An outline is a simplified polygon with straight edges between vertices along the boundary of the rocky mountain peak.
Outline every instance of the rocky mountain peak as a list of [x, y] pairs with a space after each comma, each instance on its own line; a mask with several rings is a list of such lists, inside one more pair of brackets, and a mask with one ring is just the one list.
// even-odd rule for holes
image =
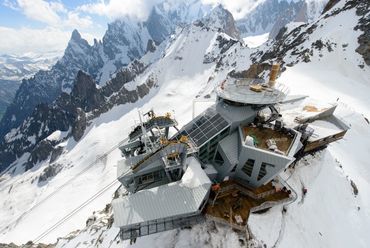
[[87, 41], [88, 40], [83, 39], [79, 32], [75, 29], [72, 33], [70, 40], [65, 51], [65, 56], [69, 53], [84, 53], [88, 52], [91, 48], [91, 47]]
[[155, 6], [154, 6], [150, 13], [148, 20], [144, 24], [148, 27], [148, 31], [152, 38], [155, 42], [157, 44], [161, 43], [173, 30], [174, 23], [171, 23], [171, 20], [165, 14], [163, 8], [162, 11], [159, 7]]
[[77, 29], [74, 29], [71, 36], [71, 40], [78, 41], [82, 39], [81, 35], [78, 31]]
[[213, 8], [212, 10], [205, 18], [206, 26], [211, 27], [215, 27], [220, 29], [225, 33], [234, 38], [239, 39], [240, 39], [240, 35], [238, 30], [235, 24], [235, 21], [232, 14], [220, 4]]
[[237, 20], [237, 26], [242, 36], [243, 37], [259, 35], [266, 33], [270, 33], [270, 38], [274, 38], [283, 27], [290, 22], [307, 22], [316, 19], [321, 13], [325, 5], [328, 0], [297, 0], [293, 1], [287, 0], [266, 0], [262, 2], [254, 9], [241, 19]]

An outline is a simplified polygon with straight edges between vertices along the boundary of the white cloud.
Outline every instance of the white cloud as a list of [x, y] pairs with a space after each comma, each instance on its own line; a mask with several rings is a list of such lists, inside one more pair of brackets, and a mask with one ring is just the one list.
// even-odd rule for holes
[[[80, 6], [77, 10], [85, 13], [94, 14], [107, 17], [111, 19], [116, 19], [124, 16], [128, 16], [136, 18], [142, 20], [146, 19], [151, 10], [154, 5], [160, 2], [163, 2], [164, 0], [98, 0], [98, 1]], [[221, 4], [233, 14], [235, 19], [243, 18], [246, 14], [252, 10], [259, 4], [266, 0], [201, 0], [202, 3], [208, 5], [214, 5]], [[166, 0], [170, 3], [177, 2], [185, 2], [190, 0]]]
[[[15, 10], [20, 11], [30, 19], [38, 21], [47, 24], [45, 28], [36, 29], [32, 28], [24, 28], [16, 29], [0, 26], [0, 53], [9, 53], [22, 54], [30, 52], [43, 53], [55, 50], [63, 51], [68, 43], [73, 28], [84, 31], [82, 34], [91, 44], [93, 39], [93, 33], [98, 39], [103, 33], [105, 29], [101, 27], [88, 15], [91, 14], [103, 16], [113, 19], [119, 18], [125, 16], [141, 19], [145, 19], [154, 5], [164, 0], [94, 0], [94, 2], [80, 6], [73, 10], [69, 9], [59, 0], [53, 0], [49, 1], [41, 0], [4, 0], [2, 4]], [[212, 4], [210, 5], [222, 4], [233, 13], [235, 18], [239, 18], [244, 17], [246, 13], [250, 11], [259, 3], [266, 0], [200, 0], [205, 4]], [[189, 0], [166, 0], [171, 3], [185, 1]]]
[[60, 2], [50, 2], [49, 4], [51, 9], [57, 12], [67, 13], [67, 10], [64, 5]]
[[92, 19], [89, 16], [85, 17], [80, 17], [80, 14], [77, 12], [68, 12], [67, 17], [68, 18], [64, 21], [64, 25], [68, 27], [72, 27], [80, 29], [82, 29], [90, 27], [93, 23]]
[[18, 3], [19, 7], [28, 18], [42, 22], [47, 24], [55, 26], [60, 24], [61, 23], [61, 19], [57, 13], [60, 7], [60, 5], [58, 9], [57, 7], [57, 3], [53, 4], [42, 0], [18, 0]]
[[4, 3], [5, 6], [21, 11], [25, 16], [32, 20], [35, 20], [47, 24], [48, 26], [62, 28], [77, 28], [81, 29], [91, 27], [93, 22], [89, 16], [81, 16], [79, 12], [73, 10], [69, 10], [64, 6], [62, 2], [56, 1], [34, 0], [17, 0], [17, 3], [9, 1], [11, 0], [6, 0]]
[[[21, 55], [32, 52], [32, 53], [41, 54], [47, 53], [53, 51], [58, 51], [62, 53], [66, 47], [69, 40], [71, 36], [71, 30], [65, 31], [58, 29], [54, 28], [34, 29], [26, 28], [16, 29], [4, 27], [0, 26], [0, 54], [14, 54]], [[93, 36], [87, 33], [82, 33], [83, 38], [87, 39], [91, 43], [93, 40]]]
[[55, 29], [50, 28], [42, 29], [32, 29], [26, 28], [16, 29], [4, 27], [0, 27], [0, 53], [21, 54], [29, 52], [40, 53], [47, 51], [56, 51], [63, 50], [66, 46], [70, 37], [70, 32], [66, 32]]
[[86, 4], [79, 7], [78, 10], [87, 13], [94, 14], [107, 17], [111, 19], [116, 19], [124, 16], [128, 16], [142, 20], [146, 19], [151, 10], [154, 5], [162, 0], [113, 0], [105, 1], [101, 0], [101, 1], [89, 4]]
[[212, 5], [221, 4], [232, 13], [235, 19], [239, 19], [243, 18], [246, 14], [253, 10], [257, 5], [267, 0], [203, 0], [201, 1], [205, 4], [210, 4]]

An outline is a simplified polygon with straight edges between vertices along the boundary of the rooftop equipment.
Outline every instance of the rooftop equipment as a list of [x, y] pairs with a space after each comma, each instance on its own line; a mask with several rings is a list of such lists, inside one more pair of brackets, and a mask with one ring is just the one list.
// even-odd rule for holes
[[268, 81], [269, 87], [273, 88], [274, 87], [276, 83], [276, 79], [280, 69], [280, 65], [278, 64], [273, 64], [272, 67], [270, 74], [269, 83]]

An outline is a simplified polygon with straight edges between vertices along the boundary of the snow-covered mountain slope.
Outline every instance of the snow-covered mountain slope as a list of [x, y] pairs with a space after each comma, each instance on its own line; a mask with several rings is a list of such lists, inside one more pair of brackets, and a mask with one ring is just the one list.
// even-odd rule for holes
[[[293, 62], [278, 80], [289, 85], [292, 94], [307, 94], [317, 99], [334, 102], [339, 98], [338, 115], [352, 127], [345, 139], [337, 143], [330, 145], [328, 149], [303, 159], [295, 167], [282, 175], [299, 194], [299, 200], [288, 207], [284, 214], [281, 207], [274, 208], [263, 214], [252, 214], [249, 224], [256, 243], [263, 243], [270, 247], [366, 247], [370, 241], [367, 233], [370, 229], [369, 212], [369, 186], [370, 173], [367, 160], [370, 133], [368, 118], [369, 112], [367, 107], [369, 103], [361, 95], [361, 91], [369, 92], [370, 84], [368, 76], [370, 67], [366, 65], [362, 68], [358, 66], [364, 64], [361, 55], [355, 52], [358, 45], [357, 38], [362, 32], [353, 30], [361, 17], [355, 13], [362, 5], [353, 1], [342, 1], [329, 12], [333, 15], [316, 22], [318, 28], [314, 29], [304, 36], [305, 30], [298, 29], [295, 38], [287, 39], [283, 44], [289, 52], [283, 58], [287, 63]], [[222, 227], [215, 228], [204, 225], [199, 225], [190, 230], [172, 231], [138, 239], [134, 247], [140, 247], [150, 244], [155, 247], [216, 247], [228, 244], [233, 247], [242, 246], [235, 234], [225, 233]], [[87, 241], [101, 243], [101, 247], [112, 246], [123, 247], [115, 238], [118, 230], [114, 228], [99, 227], [97, 223], [60, 241], [57, 247], [73, 247], [78, 243], [83, 244]], [[249, 63], [245, 62], [248, 51], [238, 43], [234, 42], [218, 64], [218, 73], [212, 75], [217, 81], [220, 74], [224, 76], [234, 68], [239, 71]], [[312, 49], [310, 62], [305, 63], [297, 52], [290, 55], [289, 51], [297, 47], [288, 45], [302, 34], [304, 43], [298, 43], [297, 48]], [[346, 45], [333, 46], [332, 52], [312, 48], [311, 44], [318, 39], [322, 40], [329, 39], [333, 42]], [[308, 195], [303, 198], [301, 191], [303, 184], [308, 190]], [[225, 235], [227, 239], [220, 241], [218, 235]], [[359, 88], [359, 91], [348, 90], [349, 87]], [[123, 246], [129, 246], [128, 242], [124, 242]], [[349, 35], [343, 36], [343, 32]], [[237, 48], [237, 52], [231, 54]], [[368, 4], [365, 9], [369, 10]], [[214, 47], [218, 47], [215, 42]]]
[[[42, 151], [46, 149], [49, 153], [53, 151], [50, 145], [46, 146], [41, 141], [53, 132], [57, 130], [66, 131], [71, 127], [71, 133], [77, 141], [83, 133], [86, 123], [85, 119], [88, 121], [109, 110], [116, 104], [122, 104], [128, 102], [134, 102], [148, 93], [147, 87], [151, 88], [155, 79], [148, 78], [147, 84], [137, 88], [137, 92], [132, 93], [122, 85], [133, 79], [136, 75], [141, 73], [152, 61], [147, 62], [145, 57], [139, 64], [134, 62], [128, 66], [128, 70], [124, 69], [117, 72], [117, 75], [99, 90], [93, 85], [88, 86], [94, 93], [87, 94], [78, 90], [81, 94], [74, 92], [74, 85], [72, 84], [72, 93], [68, 95], [64, 93], [50, 106], [43, 104], [35, 108], [30, 116], [17, 128], [13, 128], [9, 133], [5, 135], [2, 143], [0, 143], [0, 168], [4, 169], [7, 167], [25, 152], [31, 152], [26, 169], [30, 169], [36, 162], [46, 158]], [[238, 37], [238, 34], [234, 24], [234, 20], [231, 14], [220, 6], [218, 6], [197, 25], [207, 28], [216, 27], [233, 36]], [[69, 57], [76, 57], [81, 56], [89, 51], [89, 45], [80, 36], [77, 31], [75, 31], [65, 53]], [[153, 43], [149, 46], [147, 57], [153, 57], [158, 58], [170, 40], [168, 39], [156, 47]], [[63, 57], [60, 62], [67, 63], [68, 60]], [[83, 79], [77, 88], [83, 88]], [[127, 23], [120, 23], [119, 27], [123, 26], [126, 27]], [[41, 90], [35, 93], [40, 94], [46, 93]], [[108, 30], [108, 33], [121, 33]], [[76, 68], [79, 60], [74, 61]], [[181, 56], [178, 56], [177, 60], [181, 60]], [[2, 121], [7, 125], [10, 125], [4, 120]], [[12, 118], [12, 120], [17, 120], [17, 117]], [[21, 103], [18, 107], [23, 107]], [[110, 30], [115, 29], [111, 26]], [[110, 48], [115, 47], [111, 44]], [[70, 66], [74, 63], [69, 62]], [[86, 80], [87, 83], [92, 80]], [[58, 121], [59, 118], [64, 121]], [[76, 82], [79, 81], [77, 76]], [[84, 63], [80, 61], [80, 65]]]
[[3, 80], [16, 81], [20, 81], [24, 78], [28, 78], [28, 77], [32, 76], [40, 70], [47, 70], [56, 62], [60, 55], [60, 52], [52, 52], [54, 53], [49, 53], [41, 55], [32, 54], [28, 54], [24, 56], [8, 55], [0, 55], [0, 79]]
[[[116, 145], [125, 138], [137, 118], [137, 107], [145, 111], [153, 108], [158, 114], [174, 110], [176, 118], [182, 126], [192, 118], [193, 99], [212, 100], [214, 85], [228, 76], [266, 74], [271, 62], [281, 58], [284, 71], [278, 81], [289, 86], [292, 94], [307, 94], [321, 101], [335, 102], [339, 96], [339, 116], [351, 126], [344, 140], [331, 145], [324, 151], [300, 161], [294, 169], [282, 174], [299, 194], [299, 200], [287, 207], [287, 211], [283, 216], [281, 207], [276, 207], [263, 214], [251, 216], [249, 226], [255, 238], [248, 243], [278, 247], [366, 247], [370, 241], [367, 232], [370, 228], [369, 214], [370, 174], [367, 158], [370, 146], [369, 111], [367, 107], [369, 103], [362, 92], [369, 92], [370, 82], [368, 77], [370, 68], [356, 51], [359, 46], [358, 39], [365, 31], [353, 28], [369, 13], [369, 1], [348, 1], [342, 0], [316, 22], [294, 28], [290, 26], [275, 43], [269, 43], [257, 50], [252, 50], [238, 41], [199, 21], [177, 32], [164, 50], [164, 54], [150, 53], [141, 59], [142, 63], [148, 65], [143, 72], [125, 85], [129, 90], [142, 84], [149, 78], [155, 79], [156, 85], [149, 93], [136, 102], [117, 106], [93, 119], [78, 143], [71, 136], [58, 145], [65, 147], [62, 155], [50, 165], [48, 161], [41, 162], [25, 173], [22, 165], [29, 158], [27, 153], [16, 161], [14, 173], [3, 174], [0, 181], [0, 220], [0, 242], [26, 243], [29, 239], [44, 242], [54, 242], [58, 236], [63, 236], [74, 230], [70, 235], [58, 240], [57, 247], [129, 247], [129, 241], [121, 242], [117, 239], [118, 228], [109, 228], [110, 211], [96, 213], [97, 221], [85, 229], [86, 219], [95, 211], [100, 211], [108, 204], [118, 184], [114, 184], [116, 175], [115, 165], [120, 156]], [[196, 226], [189, 230], [176, 230], [140, 238], [133, 247], [245, 247], [247, 241], [229, 229], [209, 223]], [[59, 140], [66, 136], [66, 132], [56, 132], [49, 136], [49, 140]], [[301, 201], [302, 183], [308, 190], [308, 195]], [[252, 61], [261, 63], [257, 68], [250, 68]], [[357, 187], [357, 196], [353, 195]]]
[[56, 52], [41, 55], [29, 54], [24, 56], [8, 55], [0, 55], [0, 121], [7, 108], [10, 105], [14, 98], [17, 90], [19, 87], [23, 78], [28, 78], [32, 76], [40, 70], [46, 70], [50, 68], [56, 61], [60, 53]]
[[[288, 178], [293, 173], [288, 181], [300, 194], [302, 185], [308, 188], [308, 194], [303, 203], [299, 201], [290, 206], [285, 214], [278, 208], [261, 215], [252, 215], [250, 226], [257, 239], [266, 243], [269, 248], [276, 244], [280, 247], [365, 247], [370, 242], [367, 233], [370, 229], [369, 208], [370, 200], [368, 196], [370, 173], [366, 157], [369, 152], [370, 142], [369, 143], [370, 132], [368, 119], [370, 115], [367, 93], [370, 89], [370, 69], [360, 54], [356, 52], [359, 45], [358, 39], [364, 32], [356, 27], [364, 17], [368, 20], [370, 8], [369, 3], [365, 1], [341, 1], [318, 21], [287, 32], [286, 36], [282, 36], [280, 42], [266, 44], [259, 55], [257, 61], [261, 63], [267, 63], [280, 58], [287, 67], [278, 80], [288, 85], [292, 94], [302, 94], [309, 95], [317, 99], [333, 102], [338, 100], [339, 106], [338, 113], [351, 127], [345, 139], [336, 144], [331, 144], [327, 150], [299, 163], [294, 171], [290, 171], [283, 177]], [[233, 64], [233, 59], [227, 61], [227, 57], [236, 58], [227, 54], [224, 59], [224, 64]], [[355, 196], [353, 186], [360, 192]], [[236, 69], [242, 72], [242, 67]]]
[[154, 7], [146, 21], [140, 21], [125, 17], [115, 21], [109, 25], [102, 41], [94, 41], [93, 45], [88, 44], [86, 40], [81, 37], [77, 30], [74, 31], [62, 58], [49, 70], [45, 71], [40, 71], [33, 77], [23, 82], [17, 93], [13, 102], [7, 110], [0, 124], [0, 137], [4, 135], [12, 129], [18, 127], [32, 112], [37, 105], [43, 103], [48, 104], [55, 100], [62, 92], [68, 92], [72, 89], [74, 80], [79, 70], [83, 70], [89, 74], [101, 85], [108, 81], [118, 69], [129, 64], [132, 60], [137, 59], [144, 55], [147, 51], [153, 47], [154, 43], [158, 45], [170, 35], [180, 23], [193, 21], [197, 16], [194, 12], [201, 16], [205, 7], [197, 1], [190, 2], [182, 1], [178, 8], [174, 9], [168, 3], [168, 1], [164, 1]]
[[[129, 90], [145, 83], [150, 78], [154, 80], [156, 86], [146, 95], [138, 101], [115, 107], [108, 112], [93, 120], [78, 143], [71, 137], [58, 145], [64, 147], [64, 152], [61, 157], [49, 165], [59, 172], [55, 177], [45, 181], [40, 180], [40, 175], [48, 165], [50, 161], [42, 161], [25, 173], [23, 165], [29, 154], [25, 154], [17, 161], [13, 174], [5, 174], [1, 183], [1, 199], [8, 199], [2, 203], [0, 241], [5, 242], [14, 241], [18, 243], [23, 243], [35, 238], [87, 200], [102, 188], [115, 180], [116, 174], [114, 166], [121, 153], [116, 149], [110, 154], [100, 158], [106, 152], [120, 142], [130, 130], [137, 116], [137, 107], [147, 110], [154, 106], [157, 113], [163, 113], [175, 110], [176, 118], [183, 123], [191, 118], [191, 100], [184, 104], [187, 99], [194, 99], [202, 88], [207, 87], [207, 82], [215, 67], [215, 63], [204, 63], [204, 55], [223, 28], [219, 26], [204, 26], [207, 19], [185, 27], [170, 42], [163, 55], [147, 54], [141, 59], [142, 63], [156, 62], [148, 66], [146, 70], [125, 86]], [[91, 214], [93, 210], [102, 208], [109, 202], [113, 192], [119, 184], [114, 184], [91, 204], [82, 209], [75, 215], [41, 240], [45, 242], [54, 242], [58, 236], [65, 235], [71, 230], [83, 227], [85, 219]], [[43, 217], [36, 222], [33, 220], [42, 213]], [[59, 135], [53, 134], [50, 139], [54, 139]], [[88, 169], [82, 175], [78, 172]], [[97, 164], [90, 164], [95, 162], [99, 158]], [[109, 86], [109, 82], [102, 89]], [[82, 197], [79, 192], [84, 192]], [[22, 232], [27, 229], [27, 233]]]

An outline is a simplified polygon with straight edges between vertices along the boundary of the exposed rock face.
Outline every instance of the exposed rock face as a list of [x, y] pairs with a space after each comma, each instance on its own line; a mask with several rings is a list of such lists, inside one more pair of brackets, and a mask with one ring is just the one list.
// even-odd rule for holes
[[252, 64], [248, 69], [244, 71], [240, 71], [236, 72], [235, 70], [231, 71], [228, 75], [235, 78], [260, 78], [262, 73], [266, 71], [270, 71], [271, 69], [271, 64], [267, 63], [255, 63], [257, 64]]
[[328, 11], [336, 5], [340, 0], [329, 0], [329, 1], [324, 8], [322, 14], [326, 13]]
[[82, 111], [89, 112], [100, 106], [101, 102], [103, 102], [104, 98], [100, 91], [97, 88], [95, 82], [92, 78], [92, 77], [86, 74], [81, 71], [79, 71], [72, 91], [70, 95], [71, 95], [71, 99], [74, 99], [74, 105], [80, 106], [83, 107]]
[[146, 52], [153, 52], [151, 53], [155, 52], [156, 48], [155, 44], [153, 40], [149, 40], [147, 44]]
[[15, 96], [16, 92], [20, 85], [20, 83], [19, 81], [15, 81], [7, 80], [0, 79], [0, 120], [1, 120], [3, 115], [5, 114], [6, 108], [10, 105], [13, 100]]
[[132, 81], [136, 76], [144, 71], [146, 67], [142, 63], [135, 61], [132, 64], [118, 72], [116, 76], [103, 87], [97, 90], [96, 84], [92, 77], [81, 71], [78, 72], [73, 88], [70, 94], [64, 93], [52, 104], [48, 105], [44, 104], [39, 105], [32, 114], [19, 128], [8, 134], [0, 145], [0, 168], [3, 169], [10, 165], [16, 158], [27, 152], [31, 154], [26, 164], [26, 169], [32, 168], [35, 164], [48, 158], [54, 154], [54, 159], [61, 151], [56, 148], [54, 144], [44, 139], [57, 130], [64, 131], [72, 130], [70, 134], [77, 142], [82, 137], [89, 121], [106, 112], [116, 105], [135, 102], [149, 93], [150, 89], [155, 86], [155, 80], [149, 77], [146, 83], [138, 86], [135, 90], [127, 90], [124, 86], [127, 82]]
[[75, 141], [79, 141], [82, 137], [86, 128], [87, 125], [86, 116], [85, 112], [80, 108], [77, 108], [75, 112], [74, 120], [72, 126], [72, 135], [75, 140]]
[[[249, 56], [253, 64], [258, 64], [258, 66], [248, 68], [249, 64], [247, 62], [245, 67], [239, 62], [244, 60], [245, 55], [251, 50], [246, 51], [245, 46], [236, 43], [232, 44], [226, 39], [219, 39], [217, 45], [223, 44], [222, 47], [228, 47], [225, 52], [218, 57], [215, 71], [220, 71], [231, 77], [256, 77], [266, 78], [272, 62], [278, 61], [281, 65], [281, 70], [284, 71], [288, 67], [293, 66], [298, 63], [303, 62], [307, 63], [311, 61], [311, 56], [319, 59], [329, 53], [339, 49], [344, 49], [349, 44], [336, 44], [326, 35], [325, 28], [325, 24], [332, 21], [335, 18], [329, 18], [342, 12], [351, 12], [355, 11], [361, 17], [356, 28], [364, 24], [368, 25], [369, 21], [364, 21], [366, 15], [362, 16], [364, 13], [369, 14], [368, 1], [365, 5], [365, 1], [343, 1], [343, 5], [339, 8], [334, 8], [326, 13], [323, 17], [314, 22], [308, 23], [298, 23], [281, 29], [275, 40], [268, 41], [266, 45], [261, 47]], [[366, 37], [365, 33], [360, 35], [359, 39]], [[366, 63], [358, 65], [361, 69]], [[368, 44], [365, 38], [364, 45]], [[210, 50], [209, 54], [214, 53]], [[314, 37], [316, 37], [323, 37], [320, 39]]]
[[308, 22], [318, 17], [321, 13], [325, 5], [325, 0], [321, 1], [308, 1], [304, 0], [294, 1], [286, 1], [266, 0], [249, 13], [243, 18], [237, 21], [237, 25], [242, 37], [253, 35], [258, 35], [270, 32], [269, 38], [274, 38], [285, 25], [291, 22]]
[[[291, 32], [287, 33], [287, 29], [284, 29], [276, 36], [280, 39], [275, 40], [274, 45], [268, 50], [263, 52], [259, 51], [252, 55], [252, 61], [255, 63], [259, 63], [261, 64], [267, 61], [276, 60], [276, 59], [282, 62], [284, 66], [284, 57], [289, 54], [293, 55], [297, 55], [297, 59], [298, 59], [295, 63], [298, 63], [298, 60], [303, 61], [306, 59], [306, 55], [312, 52], [309, 48], [302, 49], [300, 46], [317, 27], [315, 24], [304, 24], [292, 30]], [[316, 45], [317, 41], [312, 44], [312, 48]]]
[[31, 57], [25, 56], [8, 55], [0, 55], [0, 120], [5, 113], [6, 109], [13, 101], [17, 91], [22, 82], [22, 78], [28, 78], [32, 76], [40, 70], [45, 70], [49, 69], [51, 65], [54, 65], [58, 58], [56, 54], [48, 54], [41, 56], [35, 56]]
[[275, 38], [279, 32], [281, 28], [282, 28], [292, 21], [295, 22], [307, 22], [309, 18], [308, 19], [307, 11], [308, 13], [307, 7], [307, 3], [303, 1], [300, 1], [300, 2], [293, 3], [295, 2], [290, 3], [286, 3], [287, 5], [277, 17], [275, 22], [270, 32], [269, 37], [270, 38]]
[[[358, 38], [359, 47], [356, 50], [357, 53], [361, 54], [366, 64], [370, 66], [370, 2], [367, 0], [348, 0], [345, 4], [343, 8], [339, 8], [334, 10], [330, 13], [326, 13], [323, 18], [328, 18], [334, 15], [336, 15], [343, 11], [355, 8], [356, 10], [356, 14], [360, 17], [359, 22], [353, 30], [361, 30], [363, 33]], [[334, 1], [330, 1], [325, 9], [331, 9], [338, 2]]]
[[[81, 139], [85, 131], [91, 120], [108, 111], [114, 106], [129, 103], [133, 103], [146, 96], [153, 87], [157, 87], [157, 80], [155, 74], [148, 74], [145, 81], [140, 80], [141, 84], [132, 89], [133, 85], [130, 85], [130, 89], [125, 87], [125, 84], [134, 80], [137, 75], [142, 74], [148, 65], [136, 60], [116, 72], [115, 76], [104, 85], [99, 88], [96, 87], [96, 80], [94, 80], [94, 75], [91, 76], [81, 70], [75, 74], [78, 74], [72, 84], [70, 93], [62, 92], [58, 98], [53, 102], [49, 104], [40, 104], [22, 124], [22, 125], [8, 133], [4, 139], [0, 144], [0, 169], [3, 169], [9, 165], [17, 158], [28, 152], [31, 153], [37, 148], [39, 143], [54, 132], [59, 131], [68, 133], [67, 138], [72, 137], [77, 141]], [[236, 29], [231, 14], [220, 6], [211, 12], [206, 18], [202, 19], [203, 23], [209, 21], [209, 27], [203, 26], [207, 30], [211, 29], [215, 32], [218, 30], [229, 32], [230, 35], [237, 36]], [[55, 151], [46, 146], [41, 146], [40, 150], [32, 157], [27, 165], [27, 169], [31, 168], [34, 164], [40, 162], [40, 160], [49, 158]], [[72, 36], [73, 44], [79, 43], [80, 50], [88, 49], [88, 43], [80, 41], [81, 37], [76, 31]], [[109, 40], [113, 40], [117, 38], [112, 36], [118, 26], [112, 25], [111, 26], [106, 37], [110, 37]], [[149, 43], [149, 49], [153, 51], [155, 42], [147, 40], [145, 43], [145, 51]], [[183, 20], [180, 18], [187, 18], [176, 12], [176, 20]], [[117, 40], [122, 41], [125, 45], [125, 39], [122, 37]], [[111, 44], [112, 52], [116, 48]], [[134, 44], [135, 40], [129, 43]], [[234, 40], [231, 42], [238, 42]]]
[[0, 80], [5, 80], [21, 82], [23, 78], [29, 78], [40, 70], [45, 70], [49, 69], [53, 65], [54, 65], [58, 58], [58, 53], [52, 52], [53, 53], [48, 53], [40, 55], [24, 56], [5, 54], [0, 54]]
[[155, 5], [146, 21], [139, 21], [128, 18], [122, 18], [109, 24], [102, 41], [94, 41], [94, 45], [89, 45], [87, 41], [83, 39], [77, 30], [73, 31], [72, 35], [63, 57], [48, 71], [39, 71], [33, 78], [23, 81], [21, 86], [18, 91], [13, 102], [8, 108], [3, 119], [0, 123], [0, 139], [13, 128], [19, 127], [28, 116], [32, 113], [34, 108], [40, 103], [50, 104], [63, 92], [70, 92], [73, 87], [73, 83], [78, 71], [81, 70], [88, 73], [99, 84], [105, 84], [117, 70], [131, 63], [134, 59], [138, 59], [148, 51], [153, 51], [154, 48], [150, 42], [153, 41], [158, 44], [165, 40], [176, 28], [178, 24], [185, 23], [190, 23], [204, 14], [205, 9], [204, 5], [197, 1], [188, 2], [182, 1], [175, 3], [171, 0], [167, 0]]
[[362, 17], [361, 18], [359, 23], [355, 28], [355, 30], [359, 30], [363, 31], [363, 34], [358, 37], [358, 40], [359, 46], [356, 50], [357, 53], [361, 54], [366, 64], [370, 66], [370, 2], [365, 0], [362, 0], [358, 5], [356, 12], [357, 15]]
[[46, 160], [49, 156], [53, 150], [53, 147], [50, 141], [44, 140], [42, 140], [42, 141], [38, 143], [31, 153], [31, 154], [26, 165], [26, 170], [30, 169], [34, 166], [33, 165], [40, 161]]
[[165, 14], [164, 16], [160, 6], [155, 6], [151, 12], [145, 24], [148, 28], [148, 31], [153, 41], [157, 44], [161, 43], [161, 42], [167, 38], [174, 29], [173, 24], [170, 18], [168, 18]]
[[63, 153], [64, 149], [63, 147], [57, 146], [55, 147], [54, 147], [53, 151], [52, 151], [50, 159], [50, 163], [52, 163]]
[[95, 41], [93, 45], [89, 45], [87, 41], [83, 39], [76, 29], [72, 32], [71, 38], [62, 58], [48, 71], [40, 71], [33, 77], [23, 81], [12, 103], [7, 109], [0, 123], [0, 139], [13, 128], [19, 127], [28, 116], [31, 115], [35, 107], [41, 103], [50, 104], [63, 92], [70, 92], [73, 87], [73, 83], [78, 71], [81, 70], [86, 72], [93, 77], [96, 82], [103, 84], [109, 80], [112, 74], [116, 72], [120, 67], [126, 66], [132, 61], [144, 55], [148, 49], [153, 50], [153, 46], [148, 46], [150, 39], [159, 44], [173, 32], [179, 23], [193, 21], [194, 19], [189, 17], [188, 12], [189, 6], [194, 3], [186, 3], [182, 9], [183, 13], [178, 13], [174, 9], [166, 10], [163, 2], [153, 9], [147, 21], [141, 22], [127, 18], [117, 20], [110, 24], [101, 42]]
[[47, 167], [46, 167], [40, 175], [39, 178], [38, 183], [41, 183], [46, 181], [53, 177], [54, 177], [62, 170], [62, 166], [57, 164], [53, 164], [55, 165], [51, 165]]
[[40, 71], [33, 77], [23, 81], [17, 92], [13, 103], [8, 107], [4, 116], [0, 123], [0, 137], [2, 137], [13, 128], [15, 128], [22, 124], [25, 119], [31, 114], [36, 106], [43, 103], [48, 104], [52, 102], [60, 95], [62, 91], [69, 91], [72, 87], [73, 82], [79, 69], [83, 70], [96, 77], [98, 76], [98, 68], [101, 68], [103, 61], [99, 54], [99, 49], [98, 45], [90, 46], [86, 40], [82, 39], [79, 33], [75, 30], [72, 35], [63, 57], [48, 71]]
[[[256, 35], [265, 33], [270, 32], [272, 29], [274, 33], [291, 21], [295, 21], [297, 16], [304, 4], [304, 1], [295, 2], [279, 1], [271, 0], [267, 0], [258, 6], [244, 18], [240, 20], [238, 20], [237, 25], [239, 30], [243, 37], [250, 35]], [[307, 16], [306, 18], [303, 22], [307, 20]]]
[[205, 18], [204, 22], [207, 27], [211, 27], [215, 26], [231, 37], [236, 39], [240, 39], [240, 34], [235, 24], [235, 21], [232, 14], [227, 10], [225, 9], [220, 5], [218, 5], [218, 6], [214, 8], [210, 14]]

